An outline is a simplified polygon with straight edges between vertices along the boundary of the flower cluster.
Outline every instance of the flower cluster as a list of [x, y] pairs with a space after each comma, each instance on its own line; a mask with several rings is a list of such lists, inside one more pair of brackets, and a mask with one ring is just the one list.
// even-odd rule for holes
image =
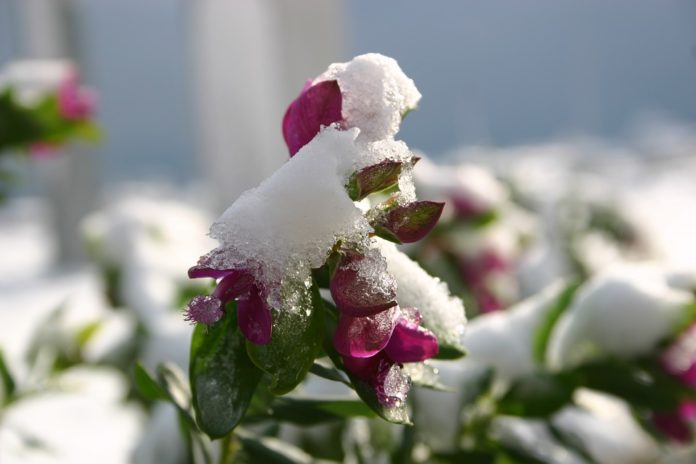
[[[408, 244], [422, 239], [437, 223], [445, 203], [416, 200], [411, 171], [418, 160], [403, 142], [393, 140], [404, 115], [415, 108], [420, 96], [412, 81], [406, 77], [393, 59], [375, 54], [359, 56], [350, 62], [331, 65], [326, 72], [306, 84], [297, 98], [289, 105], [281, 127], [291, 158], [276, 174], [240, 197], [211, 228], [211, 235], [222, 243], [189, 271], [190, 278], [205, 277], [219, 279], [212, 295], [193, 297], [184, 316], [190, 321], [210, 325], [222, 319], [227, 303], [237, 299], [237, 320], [241, 331], [250, 342], [261, 345], [271, 341], [273, 311], [287, 310], [288, 289], [301, 293], [311, 285], [310, 269], [325, 268], [329, 274], [329, 291], [339, 312], [333, 345], [348, 372], [372, 387], [379, 402], [386, 407], [401, 406], [409, 389], [411, 380], [401, 371], [402, 364], [426, 361], [439, 352], [437, 335], [421, 325], [422, 317], [418, 308], [397, 304], [397, 285], [380, 250], [381, 240]], [[380, 193], [380, 200], [370, 208], [368, 195]], [[250, 217], [264, 218], [256, 223]]]

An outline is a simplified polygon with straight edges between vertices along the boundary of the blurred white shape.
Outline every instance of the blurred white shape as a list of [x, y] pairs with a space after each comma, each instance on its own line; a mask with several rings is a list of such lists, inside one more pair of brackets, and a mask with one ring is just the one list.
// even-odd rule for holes
[[13, 403], [3, 413], [3, 420], [0, 424], [0, 461], [6, 464], [23, 464], [46, 463], [77, 464], [86, 463], [121, 464], [129, 461], [143, 429], [144, 415], [138, 407], [122, 402], [125, 382], [118, 374], [98, 373], [94, 374], [85, 369], [79, 373], [75, 371], [66, 373], [59, 382], [60, 386], [66, 387], [69, 391], [45, 391]]
[[578, 290], [571, 305], [563, 314], [553, 329], [547, 352], [547, 364], [556, 369], [571, 367], [589, 359], [605, 354], [628, 357], [649, 353], [662, 341], [670, 336], [685, 313], [687, 305], [694, 300], [693, 293], [669, 285], [669, 273], [664, 267], [645, 263], [617, 265], [595, 276]]
[[182, 464], [186, 462], [186, 451], [180, 430], [177, 411], [172, 404], [156, 403], [153, 408], [133, 456], [133, 464]]
[[579, 389], [573, 397], [577, 406], [566, 406], [552, 418], [553, 425], [568, 439], [582, 446], [598, 464], [644, 464], [657, 462], [661, 451], [656, 443], [644, 429], [636, 422], [628, 405], [617, 398], [587, 389]]

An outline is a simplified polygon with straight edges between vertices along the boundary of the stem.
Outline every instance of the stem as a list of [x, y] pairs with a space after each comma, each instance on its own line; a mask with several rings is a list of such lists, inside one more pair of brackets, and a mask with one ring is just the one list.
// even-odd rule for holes
[[233, 464], [237, 455], [240, 450], [240, 446], [238, 441], [234, 435], [234, 430], [231, 430], [226, 436], [222, 438], [221, 447], [221, 452], [219, 462], [219, 464]]

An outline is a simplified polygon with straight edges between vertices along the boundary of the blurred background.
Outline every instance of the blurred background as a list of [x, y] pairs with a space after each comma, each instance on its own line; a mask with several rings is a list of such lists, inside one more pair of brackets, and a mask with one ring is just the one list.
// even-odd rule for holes
[[[122, 462], [136, 450], [140, 462], [177, 462], [178, 449], [170, 449], [172, 411], [127, 410], [114, 406], [126, 396], [130, 361], [141, 358], [148, 369], [167, 359], [186, 369], [189, 331], [179, 312], [192, 290], [184, 272], [212, 245], [205, 235], [210, 222], [243, 191], [256, 185], [289, 158], [280, 130], [283, 113], [307, 80], [320, 74], [330, 63], [350, 60], [355, 55], [375, 51], [395, 58], [423, 95], [418, 111], [406, 118], [398, 137], [436, 163], [475, 164], [487, 172], [470, 171], [471, 190], [496, 208], [514, 214], [463, 246], [496, 254], [513, 274], [493, 284], [500, 309], [538, 291], [558, 277], [578, 273], [587, 278], [611, 261], [649, 258], [680, 266], [696, 264], [696, 50], [696, 2], [690, 0], [485, 1], [353, 0], [0, 0], [0, 72], [18, 59], [68, 59], [76, 64], [83, 82], [97, 93], [95, 118], [104, 131], [98, 144], [69, 143], [49, 158], [0, 157], [0, 169], [11, 171], [14, 181], [9, 197], [0, 207], [0, 350], [21, 385], [39, 391], [55, 379], [51, 370], [57, 359], [69, 366], [108, 364], [118, 370], [60, 379], [78, 390], [116, 392], [111, 397], [82, 405], [94, 413], [71, 438], [52, 435], [56, 427], [31, 423], [35, 409], [19, 401], [0, 430], [0, 440], [10, 444], [0, 462], [33, 462], [17, 430], [31, 430], [65, 452], [65, 462]], [[71, 443], [106, 420], [118, 426], [124, 443], [95, 442], [93, 454], [70, 455]], [[59, 419], [63, 404], [43, 393], [41, 410]], [[76, 347], [73, 336], [98, 321], [93, 337]], [[477, 294], [467, 295], [467, 309], [477, 308]], [[433, 185], [453, 166], [425, 181]], [[51, 340], [49, 349], [35, 340]], [[42, 331], [48, 325], [56, 329], [48, 335]]]

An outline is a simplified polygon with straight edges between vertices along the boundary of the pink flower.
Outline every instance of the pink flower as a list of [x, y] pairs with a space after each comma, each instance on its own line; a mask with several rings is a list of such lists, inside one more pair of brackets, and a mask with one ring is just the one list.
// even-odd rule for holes
[[410, 388], [410, 380], [401, 372], [400, 364], [410, 362], [421, 362], [437, 355], [439, 347], [437, 339], [433, 333], [420, 326], [421, 318], [420, 313], [414, 308], [400, 308], [396, 306], [380, 313], [365, 317], [353, 317], [341, 314], [334, 338], [334, 347], [342, 356], [346, 369], [354, 375], [370, 384], [374, 389], [380, 402], [387, 407], [392, 407], [404, 400]]
[[331, 80], [312, 85], [310, 80], [306, 83], [300, 94], [289, 106], [284, 116], [282, 125], [283, 135], [291, 156], [295, 155], [303, 146], [310, 142], [323, 126], [328, 126], [342, 121], [342, 96], [337, 81]]
[[185, 320], [202, 324], [211, 325], [217, 322], [223, 317], [225, 304], [237, 299], [237, 308], [238, 326], [245, 337], [250, 341], [256, 344], [266, 344], [270, 342], [272, 331], [272, 321], [271, 312], [266, 302], [262, 291], [255, 282], [253, 277], [246, 270], [226, 269], [221, 269], [214, 266], [216, 251], [202, 257], [196, 265], [189, 269], [189, 278], [196, 278], [206, 277], [220, 279], [213, 293], [209, 296], [196, 296], [188, 304], [185, 315]]
[[362, 317], [376, 314], [396, 305], [396, 281], [387, 273], [386, 266], [379, 252], [374, 251], [364, 255], [354, 252], [347, 252], [342, 256], [338, 265], [331, 276], [330, 287], [332, 298], [341, 312], [354, 317]]
[[79, 74], [74, 70], [60, 85], [57, 92], [58, 108], [60, 115], [68, 120], [83, 120], [87, 119], [93, 114], [96, 101], [96, 97], [94, 92], [79, 85]]
[[652, 414], [651, 419], [653, 423], [662, 433], [675, 442], [684, 444], [690, 442], [692, 437], [691, 423], [696, 417], [696, 403], [689, 401], [684, 401], [677, 410], [668, 412], [656, 412]]

